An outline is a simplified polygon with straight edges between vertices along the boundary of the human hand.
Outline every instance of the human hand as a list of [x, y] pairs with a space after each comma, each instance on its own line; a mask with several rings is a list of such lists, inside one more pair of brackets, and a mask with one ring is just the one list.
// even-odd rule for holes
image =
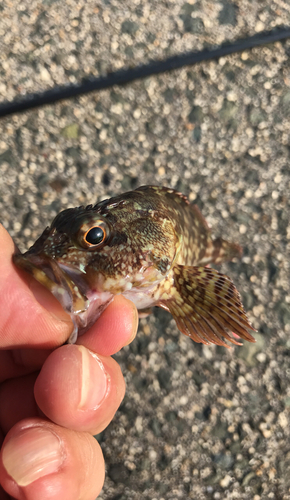
[[104, 462], [100, 446], [92, 436], [103, 430], [111, 421], [124, 395], [125, 385], [119, 366], [110, 356], [132, 341], [137, 331], [137, 311], [133, 303], [118, 295], [104, 312], [95, 325], [78, 340], [77, 345], [64, 345], [54, 349], [65, 342], [73, 328], [71, 321], [54, 297], [30, 276], [14, 267], [11, 257], [14, 251], [14, 243], [0, 224], [1, 259], [0, 264], [0, 441], [2, 445], [0, 456], [0, 500], [12, 498], [19, 500], [94, 500], [100, 492], [104, 479]]

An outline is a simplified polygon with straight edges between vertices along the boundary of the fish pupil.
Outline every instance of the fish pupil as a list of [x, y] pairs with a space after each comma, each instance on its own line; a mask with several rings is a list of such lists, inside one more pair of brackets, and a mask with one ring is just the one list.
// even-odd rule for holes
[[100, 227], [94, 227], [88, 231], [86, 235], [86, 241], [91, 244], [94, 245], [101, 243], [104, 239], [105, 234], [103, 229]]

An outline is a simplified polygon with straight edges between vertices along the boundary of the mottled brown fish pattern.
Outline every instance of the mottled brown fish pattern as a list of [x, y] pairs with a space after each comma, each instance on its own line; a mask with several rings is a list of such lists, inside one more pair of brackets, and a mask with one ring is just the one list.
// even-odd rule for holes
[[219, 264], [241, 255], [241, 247], [220, 238], [213, 240], [209, 227], [197, 206], [190, 204], [186, 196], [169, 188], [153, 186], [143, 186], [137, 189], [93, 205], [63, 210], [28, 251], [14, 256], [15, 264], [29, 272], [41, 283], [53, 293], [73, 320], [74, 330], [68, 342], [73, 342], [92, 325], [116, 295], [121, 293], [135, 303], [140, 312], [147, 311], [153, 306], [159, 306], [169, 311], [175, 320], [179, 330], [197, 342], [227, 346], [225, 340], [239, 344], [231, 332], [251, 342], [255, 341], [248, 330], [254, 330], [245, 313], [239, 293], [230, 278], [206, 266], [211, 263]]

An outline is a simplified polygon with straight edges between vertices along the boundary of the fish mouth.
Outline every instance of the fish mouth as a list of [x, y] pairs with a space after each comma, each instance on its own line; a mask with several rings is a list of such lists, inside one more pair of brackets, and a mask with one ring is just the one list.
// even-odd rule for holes
[[107, 306], [113, 300], [113, 295], [109, 293], [97, 292], [92, 293], [89, 285], [85, 279], [85, 273], [83, 273], [63, 264], [58, 264], [55, 260], [48, 257], [44, 254], [29, 254], [28, 252], [24, 254], [19, 253], [13, 254], [13, 261], [17, 266], [30, 274], [40, 283], [53, 294], [55, 298], [59, 301], [63, 308], [70, 316], [74, 325], [74, 329], [69, 338], [67, 343], [75, 343], [77, 337], [85, 332], [96, 320]]

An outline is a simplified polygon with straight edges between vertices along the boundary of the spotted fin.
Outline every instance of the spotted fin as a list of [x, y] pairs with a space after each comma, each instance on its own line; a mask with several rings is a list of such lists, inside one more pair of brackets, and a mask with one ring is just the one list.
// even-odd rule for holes
[[228, 340], [234, 344], [242, 345], [232, 337], [232, 332], [236, 333], [241, 338], [251, 342], [256, 342], [248, 330], [254, 330], [248, 320], [241, 301], [240, 295], [230, 278], [213, 269], [205, 267], [193, 267], [177, 265], [173, 269], [173, 283], [166, 299], [163, 295], [158, 305], [167, 310], [172, 314], [180, 331], [199, 343], [209, 344], [211, 343], [228, 347], [224, 340]]

